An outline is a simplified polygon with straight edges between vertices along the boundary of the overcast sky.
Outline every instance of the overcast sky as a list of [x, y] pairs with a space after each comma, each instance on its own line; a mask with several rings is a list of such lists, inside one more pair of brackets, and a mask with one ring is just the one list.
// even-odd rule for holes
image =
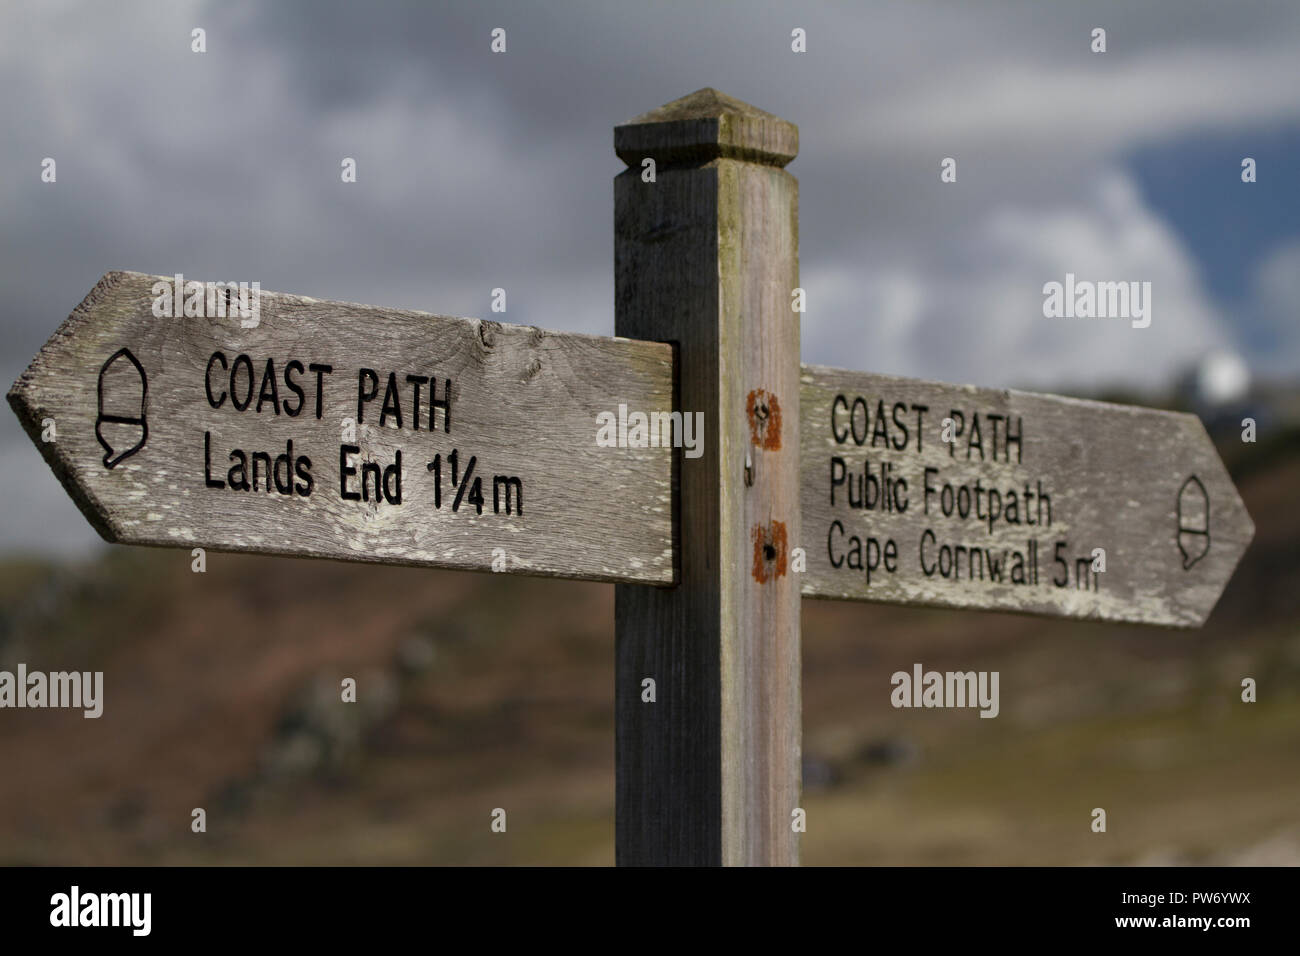
[[[4, 339], [0, 376], [10, 383], [98, 278], [110, 269], [261, 282], [263, 289], [458, 315], [489, 316], [492, 288], [508, 289], [508, 322], [607, 334], [613, 331], [612, 179], [623, 167], [611, 148], [615, 124], [707, 85], [798, 124], [802, 152], [788, 168], [800, 181], [801, 280], [809, 300], [802, 331], [804, 361], [949, 381], [1085, 392], [1109, 385], [1157, 388], [1210, 349], [1237, 350], [1257, 374], [1293, 378], [1300, 370], [1300, 4], [1235, 2], [827, 3], [689, 2], [367, 3], [6, 2], [0, 8], [0, 200]], [[0, 415], [1, 549], [78, 553], [97, 540], [8, 411]], [[1044, 318], [1042, 285], [1070, 272], [1084, 279], [1152, 282], [1152, 326]], [[358, 183], [340, 183], [340, 160], [357, 158]], [[957, 159], [957, 183], [940, 183], [942, 158]], [[1259, 182], [1242, 184], [1240, 162], [1256, 158]], [[1090, 52], [1092, 28], [1107, 29], [1107, 53]], [[507, 53], [490, 52], [492, 28], [507, 30]], [[56, 158], [57, 183], [41, 183], [42, 158]], [[206, 29], [207, 53], [190, 52], [193, 28]], [[807, 53], [791, 52], [793, 28], [807, 31]]]

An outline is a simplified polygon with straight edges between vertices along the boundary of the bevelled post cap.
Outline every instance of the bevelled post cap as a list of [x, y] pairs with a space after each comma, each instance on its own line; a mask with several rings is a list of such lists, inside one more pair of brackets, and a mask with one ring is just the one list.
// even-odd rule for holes
[[661, 165], [685, 162], [704, 162], [723, 157], [783, 167], [798, 154], [798, 130], [796, 125], [710, 88], [704, 88], [639, 116], [615, 128], [615, 152], [630, 167], [638, 167], [647, 156]]

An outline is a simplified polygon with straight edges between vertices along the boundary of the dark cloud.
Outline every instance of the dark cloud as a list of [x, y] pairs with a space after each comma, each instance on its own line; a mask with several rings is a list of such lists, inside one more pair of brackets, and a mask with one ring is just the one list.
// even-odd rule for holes
[[[0, 12], [0, 148], [5, 346], [0, 373], [11, 382], [60, 320], [108, 268], [261, 281], [264, 288], [457, 314], [487, 314], [491, 288], [508, 288], [511, 321], [592, 332], [612, 331], [612, 177], [622, 168], [611, 147], [614, 124], [703, 86], [713, 86], [800, 124], [801, 262], [811, 310], [803, 322], [806, 360], [993, 384], [1078, 385], [1166, 377], [1197, 348], [1234, 340], [1180, 242], [1128, 182], [1123, 158], [1140, 145], [1232, 126], [1267, 129], [1300, 124], [1294, 65], [1300, 53], [1300, 7], [1279, 4], [1165, 3], [1052, 4], [560, 2], [534, 3], [343, 3], [6, 5]], [[1126, 345], [1043, 324], [1039, 288], [1068, 269], [1129, 267], [1160, 277], [1171, 329], [1144, 341], [1145, 361], [1103, 359]], [[10, 416], [0, 416], [5, 477], [26, 476], [0, 529], [0, 546], [40, 544], [46, 528], [82, 520], [67, 508]], [[959, 157], [959, 185], [939, 186], [938, 161]], [[1087, 53], [1088, 30], [1107, 27], [1111, 53]], [[39, 183], [41, 157], [58, 159], [58, 185]], [[342, 157], [358, 159], [358, 184], [338, 182]], [[790, 30], [807, 29], [809, 53], [790, 53]], [[207, 29], [208, 53], [189, 52], [191, 28]], [[489, 52], [489, 31], [507, 29], [508, 53]], [[1101, 212], [1096, 196], [1109, 190], [1115, 208]], [[1282, 282], [1261, 285], [1275, 302]]]

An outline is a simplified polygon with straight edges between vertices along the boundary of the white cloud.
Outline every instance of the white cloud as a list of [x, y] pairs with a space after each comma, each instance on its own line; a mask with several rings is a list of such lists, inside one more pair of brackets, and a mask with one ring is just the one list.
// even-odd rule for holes
[[[850, 266], [815, 271], [806, 279], [814, 309], [804, 324], [805, 356], [811, 361], [889, 373], [998, 386], [1093, 389], [1116, 384], [1155, 388], [1208, 350], [1230, 344], [1219, 314], [1206, 296], [1186, 250], [1162, 220], [1150, 211], [1127, 174], [1109, 169], [1073, 202], [1031, 207], [1009, 206], [990, 209], [968, 232], [952, 236], [923, 256], [906, 256], [856, 269]], [[1043, 316], [1043, 284], [1064, 279], [1067, 272], [1092, 281], [1151, 281], [1151, 326], [1142, 330], [1118, 319], [1053, 319]]]
[[1251, 283], [1252, 307], [1257, 315], [1253, 329], [1263, 338], [1252, 351], [1258, 354], [1259, 370], [1268, 375], [1294, 375], [1300, 372], [1300, 241], [1291, 241], [1278, 246], [1259, 266]]
[[855, 125], [857, 148], [870, 149], [867, 138], [886, 128], [908, 146], [936, 148], [957, 143], [969, 148], [1013, 142], [1020, 148], [1091, 159], [1122, 149], [1210, 129], [1300, 119], [1300, 100], [1294, 88], [1297, 50], [1294, 36], [1285, 43], [1234, 49], [1203, 45], [1173, 50], [1145, 50], [1128, 54], [1095, 54], [1095, 61], [1035, 63], [1037, 50], [1032, 44], [1011, 61], [973, 60], [922, 78], [899, 95], [875, 98], [862, 108], [864, 122]]

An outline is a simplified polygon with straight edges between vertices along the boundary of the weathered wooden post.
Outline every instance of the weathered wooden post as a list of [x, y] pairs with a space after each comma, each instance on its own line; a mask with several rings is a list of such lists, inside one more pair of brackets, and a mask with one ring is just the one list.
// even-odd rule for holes
[[[782, 168], [798, 153], [795, 125], [707, 88], [645, 114], [615, 129], [615, 152], [630, 167], [615, 179], [616, 334], [676, 345], [675, 410], [703, 414], [705, 424], [699, 457], [675, 453], [677, 585], [672, 587], [616, 586], [616, 853], [618, 864], [797, 864], [792, 818], [800, 790], [800, 576], [791, 570], [791, 550], [799, 545], [799, 317], [791, 305], [797, 282], [797, 181]], [[655, 701], [644, 700], [645, 679], [655, 681]]]
[[[799, 364], [797, 183], [783, 168], [798, 152], [795, 126], [706, 88], [616, 128], [616, 152], [630, 167], [616, 182], [616, 339], [263, 292], [230, 283], [108, 272], [43, 347], [7, 395], [24, 428], [94, 527], [110, 541], [579, 578], [616, 582], [616, 853], [620, 864], [796, 864], [800, 779], [800, 595], [1197, 627], [1207, 619], [1255, 529], [1204, 427], [1195, 416], [1053, 396], [913, 380]], [[675, 452], [649, 431], [678, 414]]]

